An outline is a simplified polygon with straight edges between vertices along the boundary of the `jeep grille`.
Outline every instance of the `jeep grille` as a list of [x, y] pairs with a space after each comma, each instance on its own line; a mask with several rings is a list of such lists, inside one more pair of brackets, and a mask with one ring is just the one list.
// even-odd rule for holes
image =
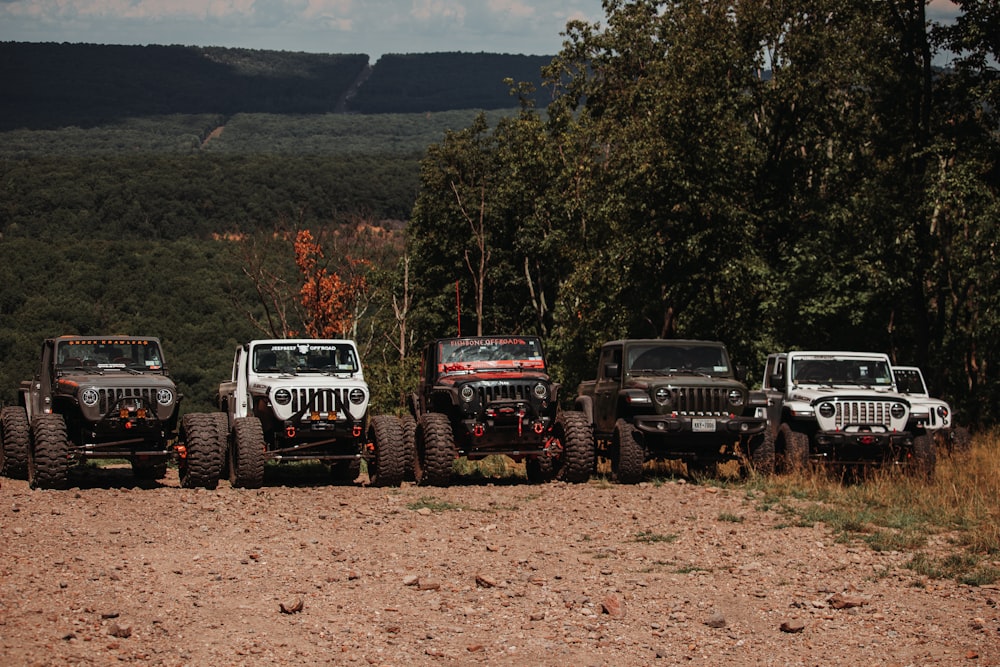
[[501, 385], [483, 385], [478, 388], [478, 397], [482, 405], [495, 401], [529, 401], [532, 395], [531, 391], [537, 381], [530, 382], [508, 383]]
[[848, 424], [861, 425], [871, 425], [875, 424], [890, 426], [892, 419], [889, 411], [893, 403], [886, 401], [875, 401], [847, 400], [847, 401], [834, 401], [835, 411], [835, 427], [841, 428]]
[[145, 388], [105, 388], [99, 389], [99, 409], [103, 415], [113, 408], [119, 400], [130, 398], [139, 398], [143, 399], [147, 407], [156, 408], [156, 388]]
[[342, 388], [298, 388], [290, 390], [292, 397], [292, 412], [297, 413], [308, 408], [320, 412], [335, 412], [338, 406], [347, 404], [347, 390]]
[[689, 415], [696, 414], [721, 416], [731, 412], [728, 401], [729, 387], [723, 388], [698, 387], [680, 388], [669, 388], [671, 395], [671, 409], [682, 415]]

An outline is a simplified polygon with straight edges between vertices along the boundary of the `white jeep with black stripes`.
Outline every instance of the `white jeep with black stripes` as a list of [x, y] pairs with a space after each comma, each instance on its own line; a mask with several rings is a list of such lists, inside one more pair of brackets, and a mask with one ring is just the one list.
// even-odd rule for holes
[[236, 348], [231, 378], [220, 385], [218, 400], [220, 409], [228, 415], [229, 432], [226, 465], [231, 484], [238, 487], [255, 488], [262, 486], [266, 460], [283, 462], [313, 460], [331, 464], [335, 477], [352, 481], [359, 475], [361, 459], [367, 460], [369, 476], [374, 484], [400, 484], [403, 474], [402, 432], [398, 419], [387, 415], [368, 420], [369, 392], [355, 342], [344, 339], [267, 339], [248, 342]]

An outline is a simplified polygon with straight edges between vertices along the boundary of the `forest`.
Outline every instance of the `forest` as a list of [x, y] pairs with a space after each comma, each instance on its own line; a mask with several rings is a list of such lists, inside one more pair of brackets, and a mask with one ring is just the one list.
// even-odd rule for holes
[[120, 114], [101, 123], [33, 126], [5, 123], [0, 152], [0, 400], [13, 401], [17, 382], [29, 376], [42, 337], [62, 333], [120, 332], [160, 335], [190, 411], [208, 406], [238, 342], [253, 336], [302, 332], [316, 315], [301, 304], [302, 285], [317, 278], [296, 266], [295, 235], [308, 228], [322, 250], [320, 270], [342, 276], [348, 313], [341, 329], [361, 343], [378, 410], [395, 410], [412, 384], [420, 348], [436, 336], [482, 331], [541, 334], [566, 398], [593, 370], [596, 349], [605, 340], [627, 336], [722, 339], [755, 382], [766, 353], [791, 348], [876, 350], [924, 368], [933, 392], [952, 402], [961, 422], [978, 428], [995, 423], [1000, 395], [1000, 283], [996, 270], [1000, 136], [996, 3], [963, 0], [960, 20], [947, 26], [929, 22], [923, 0], [785, 0], [775, 3], [709, 0], [607, 0], [602, 22], [567, 24], [563, 50], [542, 65], [538, 84], [510, 72], [508, 107], [484, 114], [484, 106], [416, 114], [268, 113], [260, 107]]

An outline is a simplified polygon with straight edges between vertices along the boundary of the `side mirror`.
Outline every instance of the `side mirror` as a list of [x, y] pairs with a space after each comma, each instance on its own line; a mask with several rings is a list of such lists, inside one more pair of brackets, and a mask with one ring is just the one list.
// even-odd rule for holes
[[616, 380], [620, 379], [621, 375], [620, 365], [616, 363], [610, 363], [605, 365], [604, 370], [604, 374], [605, 378]]
[[780, 374], [777, 374], [770, 376], [770, 384], [773, 389], [779, 390], [783, 391], [786, 387], [785, 379], [784, 375]]

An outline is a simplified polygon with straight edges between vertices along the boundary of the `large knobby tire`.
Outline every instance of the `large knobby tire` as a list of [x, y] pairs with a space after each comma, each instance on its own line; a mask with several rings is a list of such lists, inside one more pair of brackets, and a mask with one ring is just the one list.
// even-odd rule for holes
[[545, 455], [528, 457], [525, 461], [526, 476], [529, 481], [535, 483], [541, 483], [550, 481], [555, 478], [557, 469], [553, 457]]
[[424, 486], [446, 486], [450, 484], [452, 467], [456, 458], [456, 452], [452, 428], [447, 416], [439, 413], [427, 413], [421, 416], [416, 433], [416, 443], [417, 455], [415, 459], [415, 476], [417, 484]]
[[15, 479], [25, 479], [27, 475], [30, 440], [30, 429], [26, 411], [23, 407], [14, 406], [3, 407], [0, 413], [0, 475]]
[[229, 479], [229, 470], [228, 465], [229, 461], [228, 450], [228, 441], [230, 432], [229, 423], [229, 416], [227, 412], [214, 412], [209, 414], [213, 426], [218, 434], [222, 462], [219, 479]]
[[[588, 481], [595, 465], [596, 449], [592, 427], [584, 413], [579, 411], [565, 411], [560, 414], [556, 423], [556, 432], [563, 445], [563, 461], [556, 474], [557, 479], [572, 483], [582, 483]], [[641, 457], [639, 467], [641, 472]]]
[[404, 481], [415, 481], [414, 467], [414, 463], [416, 455], [416, 446], [415, 441], [417, 424], [413, 416], [409, 414], [406, 414], [399, 419], [403, 440]]
[[965, 454], [969, 452], [971, 448], [971, 435], [969, 429], [959, 426], [951, 429], [946, 435], [950, 442], [950, 451], [957, 454]]
[[914, 476], [924, 477], [928, 479], [933, 479], [936, 462], [936, 453], [935, 444], [931, 436], [926, 434], [922, 434], [915, 437], [913, 443], [913, 453], [910, 468]]
[[140, 458], [132, 458], [131, 465], [134, 477], [139, 480], [145, 480], [154, 481], [163, 479], [166, 475], [167, 471], [167, 462], [165, 458], [161, 456], [156, 457]]
[[31, 424], [31, 440], [28, 459], [28, 478], [29, 486], [34, 489], [49, 489], [64, 488], [67, 484], [70, 465], [70, 445], [64, 418], [58, 414], [43, 414], [35, 417]]
[[809, 435], [793, 430], [788, 424], [782, 424], [779, 430], [779, 439], [782, 443], [783, 461], [783, 472], [792, 473], [805, 471], [809, 465]]
[[755, 436], [750, 440], [749, 445], [750, 450], [749, 455], [750, 463], [754, 472], [759, 475], [765, 476], [769, 476], [773, 474], [775, 470], [776, 453], [775, 450], [775, 434], [773, 429], [768, 425], [761, 434]]
[[229, 477], [231, 485], [235, 488], [244, 488], [253, 489], [260, 488], [263, 484], [265, 461], [265, 443], [262, 426], [260, 420], [254, 416], [235, 419], [229, 445]]
[[183, 442], [186, 451], [179, 468], [180, 485], [184, 488], [197, 488], [216, 489], [221, 476], [225, 449], [225, 433], [216, 417], [210, 414], [192, 413], [182, 417], [179, 439]]
[[618, 419], [615, 426], [612, 442], [612, 455], [611, 459], [612, 475], [617, 482], [624, 484], [634, 484], [640, 482], [642, 478], [642, 469], [644, 461], [644, 451], [636, 439], [633, 425], [624, 419]]
[[405, 468], [403, 434], [399, 419], [390, 415], [379, 415], [371, 418], [368, 429], [368, 441], [373, 445], [373, 456], [368, 462], [368, 472], [371, 485], [380, 487], [393, 486], [399, 486], [403, 482]]

